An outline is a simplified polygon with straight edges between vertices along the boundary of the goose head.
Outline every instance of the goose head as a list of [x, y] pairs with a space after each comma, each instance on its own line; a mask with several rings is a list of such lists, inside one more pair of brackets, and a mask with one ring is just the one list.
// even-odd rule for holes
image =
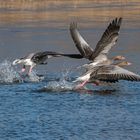
[[116, 56], [112, 59], [117, 60], [125, 60], [125, 57], [120, 55]]
[[131, 63], [127, 61], [123, 61], [119, 63], [118, 62], [117, 66], [128, 66], [132, 64], [133, 63]]
[[15, 60], [14, 60], [12, 64], [15, 65], [22, 63], [22, 60], [21, 59], [17, 59]]

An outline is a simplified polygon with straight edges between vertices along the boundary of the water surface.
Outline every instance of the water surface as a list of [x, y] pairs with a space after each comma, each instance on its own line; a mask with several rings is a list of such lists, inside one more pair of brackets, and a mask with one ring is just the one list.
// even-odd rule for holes
[[[87, 85], [85, 89], [81, 90], [74, 90], [74, 86], [71, 81], [80, 74], [80, 71], [75, 70], [76, 67], [89, 61], [86, 60], [75, 60], [61, 57], [57, 59], [53, 58], [49, 61], [47, 66], [38, 66], [35, 70], [31, 77], [27, 77], [25, 81], [20, 76], [18, 72], [21, 67], [12, 68], [11, 63], [14, 59], [23, 56], [31, 52], [44, 50], [51, 51], [58, 51], [68, 53], [78, 53], [70, 36], [69, 31], [69, 24], [74, 21], [77, 22], [80, 31], [88, 43], [94, 48], [95, 46], [109, 22], [116, 17], [123, 17], [123, 21], [120, 32], [119, 39], [116, 46], [112, 50], [111, 56], [118, 55], [124, 55], [133, 65], [128, 67], [128, 69], [139, 74], [140, 64], [139, 58], [140, 46], [139, 48], [140, 40], [140, 4], [139, 0], [97, 0], [92, 1], [88, 0], [56, 1], [47, 1], [43, 0], [39, 1], [25, 0], [21, 1], [17, 0], [9, 0], [5, 1], [0, 1], [0, 86], [0, 139], [9, 140], [21, 140], [19, 139], [28, 140], [34, 139], [47, 140], [113, 140], [119, 140], [123, 139], [128, 140], [136, 140], [140, 139], [140, 88], [139, 83], [123, 81], [109, 86], [104, 86], [98, 87], [91, 85]], [[42, 82], [35, 73], [44, 74], [45, 78]]]

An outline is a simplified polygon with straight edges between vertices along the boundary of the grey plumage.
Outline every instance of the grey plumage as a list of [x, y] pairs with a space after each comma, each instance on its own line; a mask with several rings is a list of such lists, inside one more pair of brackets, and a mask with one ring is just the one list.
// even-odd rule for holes
[[98, 66], [94, 68], [92, 74], [91, 72], [89, 82], [93, 82], [97, 80], [101, 81], [110, 82], [118, 82], [120, 80], [136, 81], [140, 81], [140, 75], [138, 75], [132, 72], [120, 67], [116, 65], [104, 65], [102, 66]]
[[80, 34], [78, 30], [77, 29], [77, 23], [71, 23], [70, 26], [70, 33], [73, 40], [77, 48], [83, 57], [89, 59], [91, 61], [99, 61], [103, 60], [103, 61], [107, 60], [107, 55], [109, 51], [116, 43], [118, 38], [121, 22], [122, 22], [122, 18], [116, 18], [110, 23], [97, 44], [94, 50], [93, 50]]
[[73, 40], [77, 48], [83, 57], [89, 59], [90, 61], [90, 56], [92, 55], [93, 51], [93, 50], [89, 45], [80, 34], [77, 29], [77, 23], [74, 23], [74, 22], [70, 24], [70, 33]]
[[19, 64], [23, 64], [22, 72], [24, 72], [26, 68], [26, 66], [30, 66], [29, 73], [31, 73], [33, 67], [40, 64], [47, 64], [47, 59], [51, 58], [52, 57], [56, 57], [63, 56], [73, 58], [79, 59], [83, 58], [83, 56], [79, 54], [66, 54], [60, 53], [49, 51], [42, 51], [44, 52], [31, 53], [28, 55], [22, 58], [14, 60], [13, 63], [13, 65]]
[[61, 56], [59, 55], [55, 52], [47, 51], [42, 52], [34, 53], [35, 54], [31, 57], [31, 61], [32, 61], [37, 64], [46, 64], [46, 60], [49, 58], [53, 57], [57, 57]]
[[97, 44], [93, 54], [92, 56], [92, 60], [96, 60], [95, 59], [97, 60], [102, 58], [107, 59], [107, 55], [109, 51], [116, 43], [118, 39], [120, 27], [121, 26], [122, 18], [117, 19], [117, 18], [111, 22], [103, 34], [101, 38]]
[[58, 57], [63, 56], [73, 58], [79, 59], [83, 58], [83, 56], [79, 54], [66, 54], [60, 53], [49, 51], [41, 51], [43, 52], [31, 53], [28, 55], [17, 60], [20, 60], [20, 64], [21, 63], [28, 59], [34, 63], [37, 64], [47, 64], [47, 61], [46, 63], [47, 59], [48, 59], [52, 57]]

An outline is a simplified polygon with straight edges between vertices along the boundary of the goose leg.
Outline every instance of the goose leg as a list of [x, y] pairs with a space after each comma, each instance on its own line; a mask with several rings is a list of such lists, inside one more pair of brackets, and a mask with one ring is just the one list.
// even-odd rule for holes
[[24, 65], [21, 71], [21, 72], [25, 72], [26, 68], [25, 65]]
[[32, 72], [32, 67], [33, 69], [32, 65], [29, 69], [28, 75], [29, 74]]
[[87, 80], [85, 81], [80, 84], [76, 86], [76, 89], [81, 88], [89, 81]]

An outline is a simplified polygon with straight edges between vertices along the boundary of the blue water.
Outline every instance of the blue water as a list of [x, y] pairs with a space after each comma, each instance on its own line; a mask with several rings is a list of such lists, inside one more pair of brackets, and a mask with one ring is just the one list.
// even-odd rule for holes
[[96, 45], [96, 44], [110, 21], [116, 17], [123, 17], [123, 21], [120, 32], [119, 39], [116, 46], [112, 50], [109, 56], [122, 55], [126, 57], [126, 60], [133, 64], [126, 68], [140, 75], [140, 60], [139, 62], [140, 42], [140, 18], [139, 9], [140, 1], [136, 0], [126, 2], [114, 0], [108, 3], [92, 1], [46, 1], [42, 0], [42, 2], [25, 1], [21, 1], [17, 4], [10, 0], [0, 2], [0, 46], [0, 140], [140, 140], [140, 83], [138, 82], [121, 81], [118, 83], [106, 86], [95, 86], [91, 84], [87, 84], [83, 89], [75, 90], [76, 85], [72, 81], [83, 72], [76, 69], [76, 67], [89, 62], [84, 59], [80, 60], [76, 60], [62, 57], [58, 58], [53, 58], [48, 61], [48, 65], [40, 66], [35, 67], [30, 76], [20, 73], [21, 65], [13, 67], [11, 64], [13, 60], [24, 56], [31, 52], [44, 51], [55, 51], [69, 53], [78, 53], [78, 52], [69, 34], [69, 26], [70, 22], [77, 21], [80, 32], [93, 49]]
[[[139, 92], [140, 90], [139, 83], [133, 82], [129, 82], [121, 81], [120, 83], [109, 86], [104, 86], [98, 87], [91, 85], [87, 85], [84, 89], [78, 90], [74, 90], [75, 84], [74, 85], [71, 80], [66, 81], [65, 78], [70, 79], [69, 74], [64, 72], [57, 77], [50, 73], [49, 75], [38, 81], [36, 73], [34, 73], [33, 77], [22, 78], [17, 76], [18, 81], [15, 82], [15, 77], [11, 76], [11, 74], [8, 78], [10, 82], [7, 81], [7, 77], [3, 77], [3, 84], [0, 85], [0, 139], [8, 139], [12, 140], [27, 139], [33, 139], [50, 140], [56, 139], [61, 140], [65, 139], [72, 140], [81, 140], [89, 139], [87, 140], [99, 139], [103, 140], [110, 139], [108, 140], [129, 139], [139, 139], [140, 125], [140, 101], [140, 96]], [[10, 64], [10, 62], [4, 61], [0, 66], [0, 68], [8, 67], [10, 71], [5, 70], [7, 76], [13, 69], [13, 72], [18, 74]]]

